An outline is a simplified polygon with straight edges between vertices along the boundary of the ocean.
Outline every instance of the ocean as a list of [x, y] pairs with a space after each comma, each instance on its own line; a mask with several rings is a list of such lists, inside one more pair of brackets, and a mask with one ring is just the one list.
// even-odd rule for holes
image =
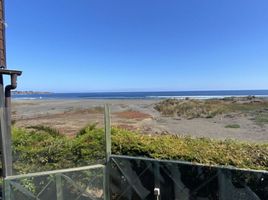
[[69, 100], [82, 99], [139, 99], [162, 99], [173, 98], [182, 99], [186, 98], [201, 99], [222, 98], [227, 97], [233, 97], [250, 96], [263, 97], [268, 98], [268, 90], [223, 90], [221, 91], [170, 91], [148, 92], [103, 92], [81, 93], [61, 93], [39, 94], [30, 94], [24, 95], [20, 94], [12, 95], [12, 100], [54, 100], [59, 99], [66, 100], [71, 99]]

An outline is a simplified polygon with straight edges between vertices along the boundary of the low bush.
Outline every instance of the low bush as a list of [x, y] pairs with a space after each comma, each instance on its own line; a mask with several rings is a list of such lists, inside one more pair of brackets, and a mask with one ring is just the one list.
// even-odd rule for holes
[[72, 154], [70, 150], [72, 147], [72, 142], [66, 137], [58, 135], [52, 134], [50, 132], [46, 132], [46, 130], [32, 130], [30, 131], [25, 129], [13, 128], [13, 135], [12, 133], [13, 144], [14, 166], [16, 170], [20, 173], [49, 170], [59, 168], [66, 168], [74, 166]]
[[220, 141], [204, 138], [197, 138], [183, 137], [170, 135], [148, 136], [122, 130], [114, 129], [112, 141], [113, 141], [112, 149], [113, 153], [136, 156], [146, 156], [151, 158], [164, 159], [181, 160], [212, 165], [228, 165], [241, 168], [262, 169], [268, 169], [268, 144], [254, 144], [246, 143], [230, 140]]
[[[213, 165], [229, 165], [242, 168], [261, 169], [268, 170], [268, 144], [252, 144], [239, 142], [231, 140], [222, 141], [218, 141], [205, 138], [197, 138], [183, 137], [171, 135], [158, 135], [150, 136], [116, 128], [112, 128], [112, 150], [113, 154], [136, 156], [142, 156], [159, 159], [167, 159], [180, 160]], [[91, 125], [86, 127], [80, 131], [75, 138], [71, 138], [61, 135], [52, 134], [48, 129], [32, 129], [30, 130], [18, 128], [13, 128], [13, 150], [15, 157], [14, 167], [18, 173], [23, 173], [73, 167], [81, 166], [103, 161], [105, 156], [104, 130]]]
[[240, 125], [238, 124], [228, 124], [230, 125], [226, 125], [225, 128], [240, 128]]

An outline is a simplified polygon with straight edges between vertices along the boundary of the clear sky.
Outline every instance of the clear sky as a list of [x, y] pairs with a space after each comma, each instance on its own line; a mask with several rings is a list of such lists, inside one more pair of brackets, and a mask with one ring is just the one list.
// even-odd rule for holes
[[18, 79], [19, 90], [37, 90], [59, 92], [121, 91], [192, 90], [252, 89], [268, 89], [268, 0], [263, 0], [6, 0], [7, 44], [7, 50], [8, 68], [23, 70], [23, 76]]

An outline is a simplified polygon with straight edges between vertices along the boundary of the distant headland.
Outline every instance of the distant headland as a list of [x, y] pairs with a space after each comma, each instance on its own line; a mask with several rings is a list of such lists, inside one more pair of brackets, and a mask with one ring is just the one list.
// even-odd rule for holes
[[52, 92], [40, 91], [12, 91], [12, 94], [15, 95], [24, 95], [39, 94], [52, 94]]

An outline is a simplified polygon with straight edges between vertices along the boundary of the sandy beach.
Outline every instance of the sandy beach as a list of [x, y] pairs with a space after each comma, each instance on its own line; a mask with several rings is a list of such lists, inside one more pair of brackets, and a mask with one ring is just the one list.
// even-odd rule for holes
[[[191, 119], [175, 116], [164, 116], [155, 109], [155, 104], [160, 102], [160, 100], [18, 100], [12, 102], [12, 118], [17, 127], [27, 127], [39, 125], [50, 126], [60, 131], [60, 133], [73, 136], [82, 128], [89, 124], [97, 123], [97, 126], [102, 127], [103, 125], [104, 113], [103, 108], [104, 104], [109, 104], [111, 112], [111, 119], [112, 125], [126, 129], [138, 131], [143, 134], [171, 134], [195, 137], [207, 137], [215, 139], [233, 139], [242, 141], [257, 142], [268, 142], [268, 124], [258, 125], [252, 120], [252, 116], [241, 113], [224, 114], [216, 116], [212, 118], [195, 118]], [[226, 128], [231, 124], [239, 124], [239, 128]]]

